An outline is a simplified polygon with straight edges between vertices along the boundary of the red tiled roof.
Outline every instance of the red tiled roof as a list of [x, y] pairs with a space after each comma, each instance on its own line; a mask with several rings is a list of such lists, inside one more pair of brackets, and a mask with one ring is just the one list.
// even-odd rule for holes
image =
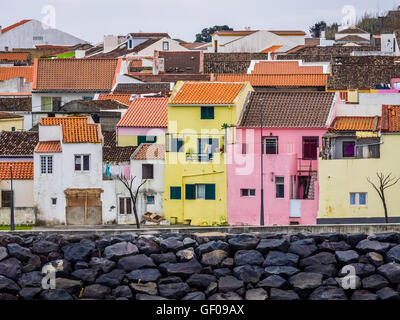
[[281, 48], [283, 46], [281, 45], [275, 45], [271, 46], [262, 51], [261, 52], [261, 53], [265, 53], [274, 52]]
[[45, 126], [51, 126], [62, 125], [63, 143], [101, 143], [100, 132], [99, 133], [100, 128], [99, 124], [88, 124], [88, 117], [48, 117], [46, 118], [41, 118], [40, 125]]
[[33, 75], [34, 71], [33, 67], [27, 66], [14, 66], [12, 67], [0, 67], [0, 81], [8, 80], [14, 78], [20, 77], [24, 78], [28, 82], [33, 82]]
[[368, 34], [368, 32], [363, 30], [359, 28], [353, 27], [349, 27], [349, 28], [341, 30], [342, 31], [336, 32], [339, 34]]
[[400, 106], [398, 105], [382, 105], [382, 114], [381, 131], [384, 132], [400, 132]]
[[58, 153], [62, 152], [61, 143], [58, 141], [42, 141], [38, 143], [35, 149], [35, 152], [40, 153]]
[[0, 110], [0, 119], [12, 119], [23, 118], [23, 116], [16, 114], [5, 112], [1, 112]]
[[3, 180], [10, 180], [11, 178], [11, 170], [10, 166], [12, 165], [12, 175], [13, 179], [18, 180], [32, 180], [33, 178], [33, 161], [19, 161], [17, 162], [0, 162], [0, 179]]
[[242, 82], [249, 81], [252, 86], [291, 87], [291, 86], [298, 87], [321, 87], [326, 85], [327, 79], [327, 74], [313, 74], [295, 75], [291, 74], [287, 75], [270, 75], [248, 74], [218, 74], [217, 77], [217, 81], [226, 82]]
[[30, 19], [24, 19], [26, 20], [21, 20], [21, 21], [12, 25], [2, 29], [2, 33], [4, 33], [11, 30], [28, 22], [32, 20]]
[[27, 61], [29, 58], [29, 53], [27, 52], [0, 52], [0, 61]]
[[134, 160], [164, 160], [165, 158], [165, 145], [160, 144], [142, 143], [135, 151], [132, 156], [133, 161]]
[[280, 36], [291, 36], [293, 35], [298, 36], [304, 36], [307, 34], [303, 31], [299, 30], [269, 30], [269, 32], [273, 33]]
[[129, 106], [131, 102], [130, 100], [131, 94], [100, 94], [98, 98], [98, 100], [114, 100], [119, 102], [125, 105]]
[[332, 131], [375, 131], [379, 130], [380, 126], [380, 117], [371, 117], [365, 116], [367, 117], [347, 116], [349, 117], [343, 116], [339, 116], [341, 117], [336, 117], [329, 130]]
[[170, 102], [172, 104], [233, 104], [240, 91], [241, 91], [245, 84], [241, 81], [231, 81], [234, 82], [238, 82], [239, 83], [216, 82], [184, 82], [174, 97], [170, 97], [172, 98]]
[[323, 74], [323, 66], [299, 66], [299, 61], [260, 61], [254, 65], [254, 69], [253, 69], [251, 74], [261, 74], [268, 75], [272, 74], [276, 75], [281, 74], [295, 75], [306, 74]]
[[225, 36], [245, 36], [249, 35], [258, 31], [259, 30], [221, 30], [213, 33], [212, 36], [214, 35]]
[[42, 59], [38, 60], [36, 84], [32, 90], [45, 91], [59, 90], [76, 91], [111, 91], [118, 64], [118, 59]]
[[119, 122], [118, 121], [117, 127], [167, 127], [167, 110], [168, 98], [135, 98], [129, 108]]
[[336, 40], [338, 42], [344, 41], [349, 42], [369, 42], [370, 40], [364, 38], [357, 35], [348, 35], [346, 36]]

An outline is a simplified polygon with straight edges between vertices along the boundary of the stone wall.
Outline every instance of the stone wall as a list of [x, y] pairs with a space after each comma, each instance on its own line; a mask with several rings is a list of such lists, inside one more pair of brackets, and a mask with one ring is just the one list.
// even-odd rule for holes
[[[16, 207], [18, 208], [14, 208], [14, 219], [15, 225], [21, 226], [24, 225], [35, 225], [36, 223], [36, 208], [32, 207]], [[0, 208], [0, 226], [10, 225], [10, 208]]]
[[[234, 234], [186, 234], [182, 233], [144, 234], [125, 233], [100, 236], [94, 233], [80, 234], [38, 234], [25, 232], [16, 234], [4, 234], [0, 236], [0, 299], [14, 300], [19, 299], [68, 300], [77, 299], [160, 300], [164, 299], [193, 300], [267, 300], [381, 300], [399, 299], [400, 269], [400, 233], [389, 233], [372, 235], [331, 233], [327, 234], [294, 234], [272, 233]], [[43, 272], [51, 267], [55, 270], [55, 288], [43, 289]]]

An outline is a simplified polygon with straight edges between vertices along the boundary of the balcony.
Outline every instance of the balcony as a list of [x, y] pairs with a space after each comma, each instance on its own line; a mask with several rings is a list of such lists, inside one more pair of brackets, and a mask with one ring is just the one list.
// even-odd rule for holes
[[186, 160], [189, 161], [207, 162], [209, 162], [213, 161], [214, 157], [214, 156], [211, 152], [210, 154], [204, 153], [189, 153], [191, 154], [186, 154]]

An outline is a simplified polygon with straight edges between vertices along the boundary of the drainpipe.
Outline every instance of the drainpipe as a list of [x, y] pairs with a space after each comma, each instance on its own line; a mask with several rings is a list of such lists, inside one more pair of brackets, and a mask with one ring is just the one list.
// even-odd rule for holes
[[15, 230], [14, 221], [14, 201], [13, 184], [12, 166], [12, 164], [10, 164], [10, 172], [11, 190], [11, 206], [10, 211], [11, 209], [10, 216], [10, 230], [13, 231]]
[[260, 213], [260, 225], [264, 227], [264, 197], [263, 178], [263, 110], [262, 103], [260, 103], [260, 140], [261, 138], [260, 145], [260, 150], [261, 152], [260, 157], [261, 161], [260, 165], [261, 165], [260, 171], [261, 181], [261, 194]]

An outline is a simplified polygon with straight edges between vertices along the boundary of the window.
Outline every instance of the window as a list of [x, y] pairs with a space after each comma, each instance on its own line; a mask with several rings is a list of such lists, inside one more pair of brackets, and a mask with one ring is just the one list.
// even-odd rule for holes
[[169, 42], [168, 41], [164, 41], [163, 44], [163, 51], [169, 51]]
[[214, 119], [214, 107], [201, 107], [201, 119]]
[[131, 39], [129, 39], [128, 44], [128, 49], [133, 49], [133, 40]]
[[50, 97], [41, 97], [41, 111], [52, 111], [52, 98]]
[[52, 205], [56, 205], [57, 203], [57, 198], [51, 198], [51, 203]]
[[265, 138], [264, 142], [265, 146], [265, 154], [278, 154], [278, 138], [276, 137], [267, 137], [269, 138]]
[[184, 144], [183, 139], [176, 138], [172, 138], [171, 141], [171, 152], [183, 152], [183, 146]]
[[355, 142], [353, 141], [343, 141], [342, 147], [343, 157], [354, 157], [355, 155]]
[[202, 138], [198, 139], [198, 151], [199, 161], [211, 161], [213, 158], [213, 153], [214, 153], [218, 152], [219, 148], [219, 139], [213, 138]]
[[53, 156], [42, 156], [40, 157], [41, 165], [41, 174], [52, 174], [53, 172]]
[[61, 97], [53, 97], [52, 100], [52, 111], [58, 111], [61, 106]]
[[353, 206], [366, 206], [367, 204], [367, 193], [350, 193], [350, 205]]
[[131, 214], [132, 212], [131, 198], [127, 197], [122, 197], [120, 198], [119, 199], [119, 214]]
[[75, 155], [75, 171], [89, 171], [90, 169], [90, 160], [89, 155]]
[[254, 197], [256, 194], [256, 190], [254, 189], [241, 189], [241, 196], [244, 197]]
[[146, 199], [146, 204], [155, 204], [155, 197], [153, 196], [147, 196]]
[[42, 41], [43, 40], [43, 36], [33, 36], [33, 41]]
[[306, 160], [316, 160], [318, 156], [319, 139], [320, 138], [316, 136], [314, 137], [303, 137], [303, 159]]
[[275, 177], [276, 193], [276, 198], [284, 198], [284, 177]]
[[175, 187], [171, 186], [170, 189], [170, 199], [180, 200], [181, 198], [181, 187]]
[[89, 96], [83, 96], [82, 99], [86, 101], [92, 101], [93, 99], [93, 97]]
[[142, 164], [142, 179], [153, 179], [153, 164]]
[[215, 184], [186, 184], [185, 187], [185, 199], [190, 200], [198, 199], [211, 200], [215, 200]]
[[11, 207], [11, 205], [12, 191], [8, 190], [2, 190], [1, 195], [1, 206], [4, 207]]
[[142, 143], [155, 143], [156, 141], [156, 136], [138, 136], [138, 146]]
[[244, 143], [242, 143], [242, 154], [247, 154], [248, 150], [248, 144]]
[[17, 129], [14, 127], [15, 126], [11, 127], [11, 131], [15, 131]]

